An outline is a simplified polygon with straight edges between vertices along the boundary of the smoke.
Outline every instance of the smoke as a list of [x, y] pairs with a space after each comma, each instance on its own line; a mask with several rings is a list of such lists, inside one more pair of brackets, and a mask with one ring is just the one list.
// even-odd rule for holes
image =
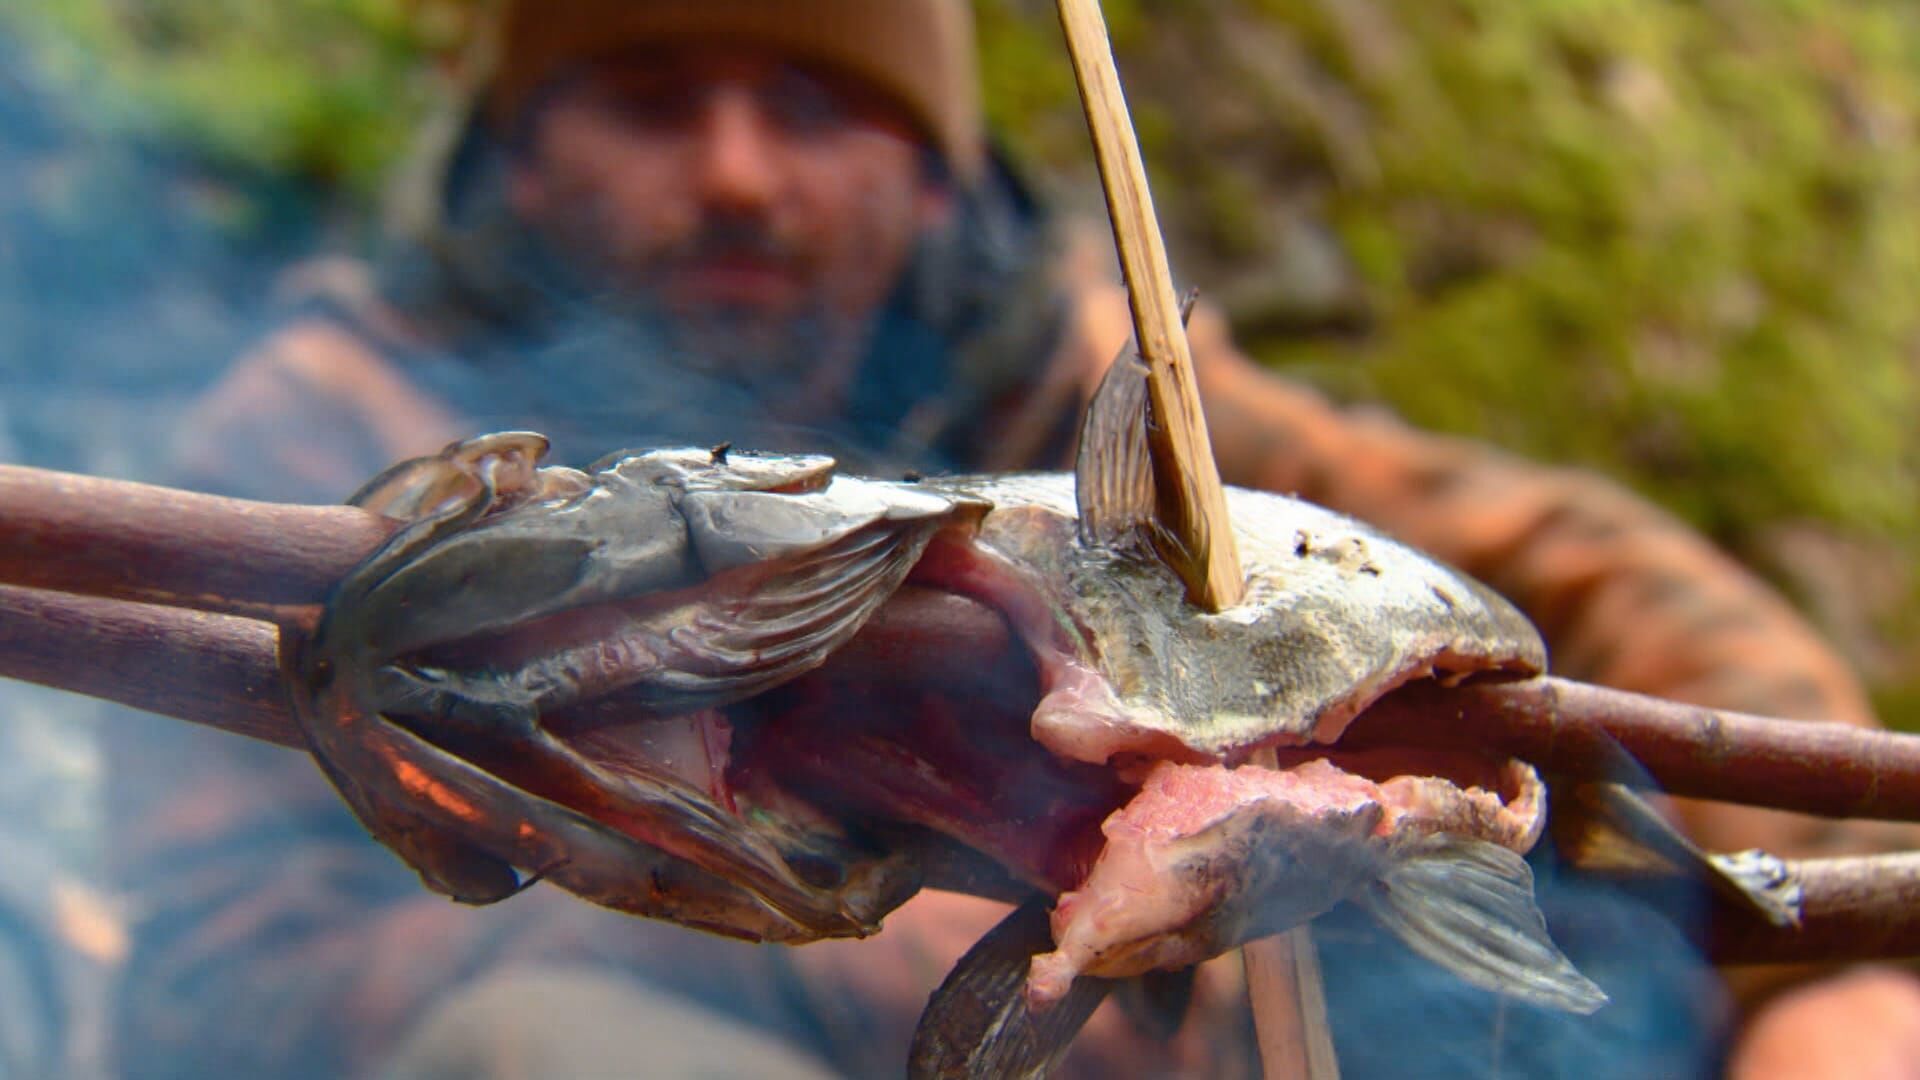
[[1412, 954], [1405, 946], [1349, 904], [1313, 924], [1322, 955], [1334, 1034], [1344, 1075], [1352, 1076], [1473, 1076], [1493, 1078], [1680, 1077], [1715, 1075], [1722, 1050], [1715, 1033], [1725, 1031], [1732, 1009], [1723, 985], [1678, 928], [1702, 914], [1704, 897], [1680, 884], [1653, 898], [1570, 872], [1545, 842], [1532, 858], [1537, 894], [1554, 937], [1576, 966], [1610, 995], [1609, 1005], [1586, 1017], [1526, 1006], [1468, 986], [1448, 972]]
[[318, 198], [286, 180], [215, 167], [164, 141], [106, 135], [88, 116], [80, 115], [38, 75], [21, 47], [0, 33], [0, 455], [15, 462], [156, 480], [160, 447], [180, 410], [260, 327], [275, 275], [297, 252], [310, 247], [330, 214]]
[[[164, 480], [164, 448], [182, 410], [263, 324], [272, 279], [291, 254], [311, 245], [324, 214], [317, 200], [280, 180], [218, 170], [171, 145], [105, 134], [52, 88], [0, 22], [0, 462], [140, 479]], [[86, 909], [93, 922], [76, 922], [76, 898], [109, 895], [103, 867], [105, 781], [102, 742], [107, 707], [85, 699], [0, 680], [0, 957], [0, 1076], [100, 1076], [106, 975], [116, 958], [115, 904]], [[129, 721], [152, 731], [156, 720]]]

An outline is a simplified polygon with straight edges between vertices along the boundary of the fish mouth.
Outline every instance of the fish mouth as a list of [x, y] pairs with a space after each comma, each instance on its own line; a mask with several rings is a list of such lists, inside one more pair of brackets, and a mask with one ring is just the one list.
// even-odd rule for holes
[[[1155, 763], [1171, 761], [1228, 775], [1255, 747], [1216, 760], [1162, 746], [1121, 752], [1098, 764], [1051, 751], [1034, 737], [1035, 710], [1063, 687], [1098, 690], [1097, 659], [1088, 655], [1088, 636], [1060, 615], [1045, 586], [979, 544], [976, 530], [956, 525], [936, 534], [902, 586], [853, 638], [809, 671], [737, 701], [677, 713], [617, 692], [542, 712], [538, 729], [574, 760], [575, 769], [538, 769], [514, 753], [480, 754], [421, 725], [413, 730], [534, 798], [555, 803], [672, 858], [693, 862], [710, 876], [780, 911], [790, 925], [786, 940], [865, 933], [913, 890], [891, 887], [848, 898], [887, 861], [908, 857], [923, 884], [1006, 899], [1066, 893], [1083, 885], [1108, 844], [1102, 828], [1137, 800]], [[1377, 786], [1387, 804], [1439, 803], [1467, 831], [1523, 851], [1537, 837], [1542, 817], [1534, 790], [1506, 759], [1473, 754], [1310, 746], [1280, 750], [1282, 770], [1320, 762]], [[613, 615], [585, 608], [487, 641], [441, 647], [424, 661], [476, 670], [492, 659], [592, 638]], [[677, 901], [702, 913], [700, 927], [750, 937], [770, 936], [760, 927], [714, 925], [712, 897], [667, 898], [649, 913], [673, 917]], [[627, 813], [621, 792], [637, 789], [670, 795], [668, 812]]]

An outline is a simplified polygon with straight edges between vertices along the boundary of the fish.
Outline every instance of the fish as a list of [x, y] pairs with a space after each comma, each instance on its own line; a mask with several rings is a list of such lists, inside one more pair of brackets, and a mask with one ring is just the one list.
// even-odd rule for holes
[[[744, 939], [795, 943], [868, 934], [919, 888], [959, 889], [1020, 904], [1019, 944], [982, 948], [930, 1006], [917, 1071], [931, 1076], [956, 1069], [946, 1048], [1036, 1073], [1060, 1052], [1100, 987], [1163, 976], [1355, 902], [1419, 954], [1475, 985], [1534, 1005], [1587, 1014], [1607, 1001], [1551, 941], [1523, 857], [1545, 827], [1546, 787], [1531, 765], [1490, 755], [1340, 749], [1340, 733], [1375, 700], [1410, 681], [1527, 677], [1546, 669], [1545, 647], [1531, 623], [1493, 590], [1362, 523], [1286, 495], [1231, 488], [1226, 498], [1248, 585], [1240, 603], [1213, 614], [1192, 607], [1154, 523], [1154, 467], [1144, 445], [1144, 368], [1121, 361], [1088, 412], [1076, 473], [880, 480], [841, 476], [830, 459], [717, 449], [625, 451], [583, 471], [536, 466], [545, 442], [527, 434], [483, 437], [389, 470], [357, 501], [410, 522], [334, 593], [316, 634], [289, 655], [300, 721], [318, 761], [364, 824], [438, 891], [470, 903], [499, 902], [542, 880], [609, 907]], [[834, 667], [889, 600], [911, 590], [957, 598], [995, 614], [1017, 647], [985, 664], [908, 654], [895, 672]], [[1044, 949], [1032, 933], [1036, 899], [1047, 913]], [[958, 1006], [991, 993], [1000, 1011]]]

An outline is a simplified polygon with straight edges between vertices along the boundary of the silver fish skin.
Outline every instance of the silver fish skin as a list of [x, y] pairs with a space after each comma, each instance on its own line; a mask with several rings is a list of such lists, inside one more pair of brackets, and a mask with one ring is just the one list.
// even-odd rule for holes
[[[639, 451], [614, 455], [589, 471], [535, 468], [547, 445], [541, 436], [515, 432], [472, 440], [390, 469], [355, 497], [359, 504], [410, 523], [336, 588], [317, 631], [286, 656], [298, 719], [317, 762], [368, 830], [417, 870], [428, 887], [465, 903], [496, 903], [543, 879], [608, 907], [753, 940], [793, 941], [868, 934], [920, 885], [909, 857], [852, 843], [830, 822], [781, 820], [759, 826], [667, 766], [627, 754], [612, 764], [585, 754], [541, 723], [553, 710], [616, 694], [632, 719], [671, 721], [723, 747], [727, 732], [715, 709], [811, 670], [852, 636], [898, 587], [936, 531], [985, 512], [979, 502], [834, 476], [831, 458], [689, 450]], [[530, 625], [545, 625], [540, 653], [465, 669], [421, 651]], [[810, 880], [793, 869], [797, 861], [837, 870], [828, 880]]]
[[1090, 546], [1080, 542], [1073, 478], [1058, 473], [940, 480], [937, 488], [992, 503], [976, 542], [1013, 580], [1005, 584], [1046, 600], [1054, 627], [1032, 627], [1029, 642], [1058, 668], [1042, 672], [1052, 680], [1034, 716], [1034, 735], [1049, 751], [1076, 760], [1102, 764], [1123, 753], [1175, 760], [1241, 760], [1253, 748], [1333, 742], [1351, 719], [1385, 692], [1414, 679], [1436, 676], [1453, 680], [1482, 672], [1539, 673], [1547, 664], [1539, 632], [1512, 605], [1483, 585], [1353, 519], [1292, 497], [1229, 487], [1226, 498], [1241, 550], [1247, 589], [1242, 603], [1215, 615], [1187, 604], [1183, 583], [1142, 546]]

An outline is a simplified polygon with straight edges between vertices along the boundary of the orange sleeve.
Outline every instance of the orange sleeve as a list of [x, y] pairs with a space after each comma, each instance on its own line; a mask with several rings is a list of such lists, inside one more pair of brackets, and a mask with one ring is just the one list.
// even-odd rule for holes
[[458, 426], [451, 412], [407, 381], [379, 352], [338, 323], [312, 318], [288, 325], [235, 365], [201, 398], [180, 426], [171, 454], [181, 483], [242, 496], [280, 500], [338, 501], [393, 462], [434, 451], [457, 437]]

